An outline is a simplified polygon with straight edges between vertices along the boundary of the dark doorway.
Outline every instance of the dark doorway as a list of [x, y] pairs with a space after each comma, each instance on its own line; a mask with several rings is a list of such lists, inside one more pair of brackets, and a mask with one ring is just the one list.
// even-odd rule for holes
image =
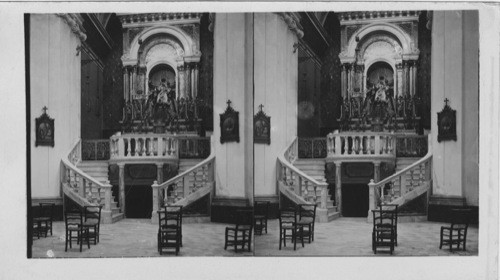
[[125, 196], [126, 216], [128, 218], [151, 218], [152, 208], [152, 190], [151, 186], [146, 185], [144, 186], [126, 186], [125, 188], [126, 198]]
[[367, 217], [368, 211], [369, 195], [368, 188], [367, 184], [342, 184], [342, 215], [345, 217]]

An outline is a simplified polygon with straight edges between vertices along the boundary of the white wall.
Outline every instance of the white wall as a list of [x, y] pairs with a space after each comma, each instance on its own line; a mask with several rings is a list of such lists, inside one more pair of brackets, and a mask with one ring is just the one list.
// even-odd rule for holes
[[[80, 56], [76, 56], [76, 48], [80, 43], [79, 39], [62, 19], [54, 15], [42, 14], [32, 14], [30, 20], [30, 94], [31, 166], [31, 185], [33, 198], [49, 198], [60, 197], [59, 172], [61, 158], [66, 155], [80, 136], [80, 86]], [[47, 106], [50, 117], [55, 119], [54, 139], [55, 147], [41, 146], [35, 147], [36, 136], [35, 131], [35, 119], [41, 115], [43, 106]]]
[[[216, 157], [216, 196], [230, 198], [246, 198], [253, 202], [253, 140], [252, 119], [253, 89], [252, 52], [252, 27], [253, 23], [251, 14], [236, 13], [226, 14], [218, 13], [216, 16], [214, 32], [214, 134], [217, 138], [215, 147]], [[231, 100], [233, 109], [239, 112], [239, 142], [220, 143], [220, 116], [226, 109], [228, 99]]]
[[293, 44], [298, 41], [296, 35], [290, 31], [287, 25], [276, 13], [256, 13], [254, 30], [255, 86], [254, 113], [258, 112], [260, 104], [264, 105], [263, 111], [271, 118], [271, 144], [254, 144], [254, 180], [256, 197], [277, 195], [276, 178], [276, 162], [278, 154], [290, 143], [297, 134], [297, 121], [298, 51], [293, 54]]
[[[474, 205], [478, 203], [478, 127], [478, 37], [477, 33], [478, 27], [477, 16], [474, 11], [465, 12], [455, 11], [435, 11], [433, 16], [432, 37], [432, 43], [431, 118], [431, 127], [433, 134], [433, 195], [462, 196], [466, 195], [467, 203]], [[443, 109], [445, 97], [450, 100], [449, 105], [456, 110], [457, 124], [457, 141], [447, 141], [437, 142], [438, 129], [437, 124], [437, 113]]]

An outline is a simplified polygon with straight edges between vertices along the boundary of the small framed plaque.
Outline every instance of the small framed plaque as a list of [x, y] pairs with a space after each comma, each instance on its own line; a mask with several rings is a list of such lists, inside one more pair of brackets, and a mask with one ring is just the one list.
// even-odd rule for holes
[[446, 97], [445, 101], [445, 105], [441, 112], [438, 112], [438, 118], [437, 122], [438, 126], [438, 142], [450, 140], [457, 141], [456, 124], [456, 110], [453, 110], [448, 104], [449, 101]]
[[40, 117], [35, 119], [35, 127], [36, 139], [35, 146], [49, 146], [54, 147], [54, 119], [50, 118], [50, 116], [46, 113], [47, 107], [43, 108], [44, 113]]
[[270, 145], [270, 117], [265, 114], [262, 109], [264, 106], [261, 104], [259, 107], [260, 109], [258, 113], [254, 116], [254, 143], [259, 143], [266, 144]]
[[228, 99], [226, 111], [222, 114], [220, 114], [220, 124], [221, 132], [220, 141], [222, 144], [228, 142], [240, 142], [239, 133], [239, 112], [235, 111], [231, 106], [231, 101]]

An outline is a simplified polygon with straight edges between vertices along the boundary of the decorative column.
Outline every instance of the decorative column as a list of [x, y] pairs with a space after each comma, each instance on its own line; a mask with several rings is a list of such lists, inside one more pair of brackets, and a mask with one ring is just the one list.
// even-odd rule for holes
[[185, 70], [185, 76], [184, 74], [185, 80], [185, 96], [189, 98], [192, 97], [191, 92], [191, 64], [187, 64]]
[[397, 65], [396, 63], [396, 69], [397, 73], [396, 75], [397, 81], [396, 96], [402, 96], [403, 94], [403, 76], [402, 63], [398, 63]]
[[194, 79], [193, 77], [194, 83], [194, 87], [193, 85], [194, 90], [193, 92], [193, 96], [196, 100], [196, 98], [198, 95], [199, 88], [198, 90], [199, 84], [199, 64], [197, 63], [195, 64], [194, 65]]
[[138, 86], [137, 79], [137, 74], [138, 70], [137, 66], [133, 66], [132, 69], [132, 87], [131, 96], [136, 94], [137, 86]]
[[123, 91], [123, 95], [124, 101], [128, 101], [129, 91], [129, 80], [128, 67], [126, 66], [124, 67], [123, 68], [123, 80], [124, 84]]
[[412, 80], [413, 82], [412, 87], [413, 85], [412, 92], [413, 90], [413, 95], [414, 97], [417, 93], [417, 60], [414, 60], [412, 64]]
[[341, 167], [342, 163], [340, 162], [334, 162], [335, 166], [335, 182], [336, 180], [335, 186], [335, 190], [336, 194], [335, 199], [336, 200], [335, 203], [337, 207], [337, 212], [338, 210], [341, 214], [342, 216], [342, 202], [341, 204], [342, 198], [342, 194], [341, 187], [342, 189], [341, 171]]
[[352, 65], [348, 64], [350, 65], [347, 65], [347, 97], [352, 91]]
[[347, 75], [348, 64], [345, 64], [345, 63], [341, 65], [341, 90], [342, 98], [345, 98], [347, 95], [348, 77]]
[[144, 94], [147, 92], [146, 87], [146, 74], [147, 70], [146, 66], [142, 66], [138, 67], [138, 76], [139, 74], [138, 81], [139, 84], [136, 91], [137, 94], [137, 91], [142, 91], [142, 94]]
[[125, 181], [124, 168], [125, 164], [124, 163], [120, 163], [118, 164], [119, 170], [119, 200], [121, 212], [125, 214]]
[[410, 94], [409, 89], [409, 85], [410, 81], [409, 76], [410, 78], [409, 67], [409, 61], [403, 61], [403, 76], [404, 74], [403, 83], [403, 92], [404, 96], [406, 96]]
[[179, 90], [178, 94], [179, 98], [186, 98], [185, 91], [185, 80], [184, 65], [180, 65], [179, 67], [178, 65], [178, 78]]
[[158, 222], [158, 216], [157, 212], [159, 209], [159, 185], [157, 181], [154, 181], [152, 186], [152, 208], [151, 221], [153, 224]]

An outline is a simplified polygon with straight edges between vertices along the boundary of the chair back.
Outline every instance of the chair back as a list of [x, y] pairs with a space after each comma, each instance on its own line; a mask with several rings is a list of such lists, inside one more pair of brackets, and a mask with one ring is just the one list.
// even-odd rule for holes
[[395, 226], [397, 218], [396, 214], [397, 212], [392, 210], [388, 210], [376, 209], [377, 210], [372, 210], [373, 218], [373, 224], [374, 228], [381, 225], [388, 225]]
[[297, 212], [296, 208], [286, 208], [284, 209], [280, 209], [279, 221], [280, 225], [280, 229], [284, 226], [286, 226], [295, 225], [297, 221]]
[[83, 223], [83, 216], [81, 211], [79, 210], [73, 209], [65, 212], [65, 225], [67, 230], [69, 228], [67, 227], [76, 226], [81, 226]]
[[299, 219], [308, 218], [312, 219], [312, 222], [314, 222], [316, 215], [316, 211], [317, 205], [315, 204], [300, 204], [298, 205], [299, 213]]
[[270, 202], [268, 201], [255, 201], [254, 204], [254, 211], [255, 215], [261, 215], [268, 219], [269, 208]]
[[102, 205], [98, 205], [100, 206], [84, 206], [84, 222], [93, 222], [99, 225], [100, 223], [101, 217]]
[[165, 210], [158, 211], [159, 217], [159, 227], [162, 228], [177, 228], [181, 227], [182, 223], [182, 206], [164, 206], [163, 209]]

